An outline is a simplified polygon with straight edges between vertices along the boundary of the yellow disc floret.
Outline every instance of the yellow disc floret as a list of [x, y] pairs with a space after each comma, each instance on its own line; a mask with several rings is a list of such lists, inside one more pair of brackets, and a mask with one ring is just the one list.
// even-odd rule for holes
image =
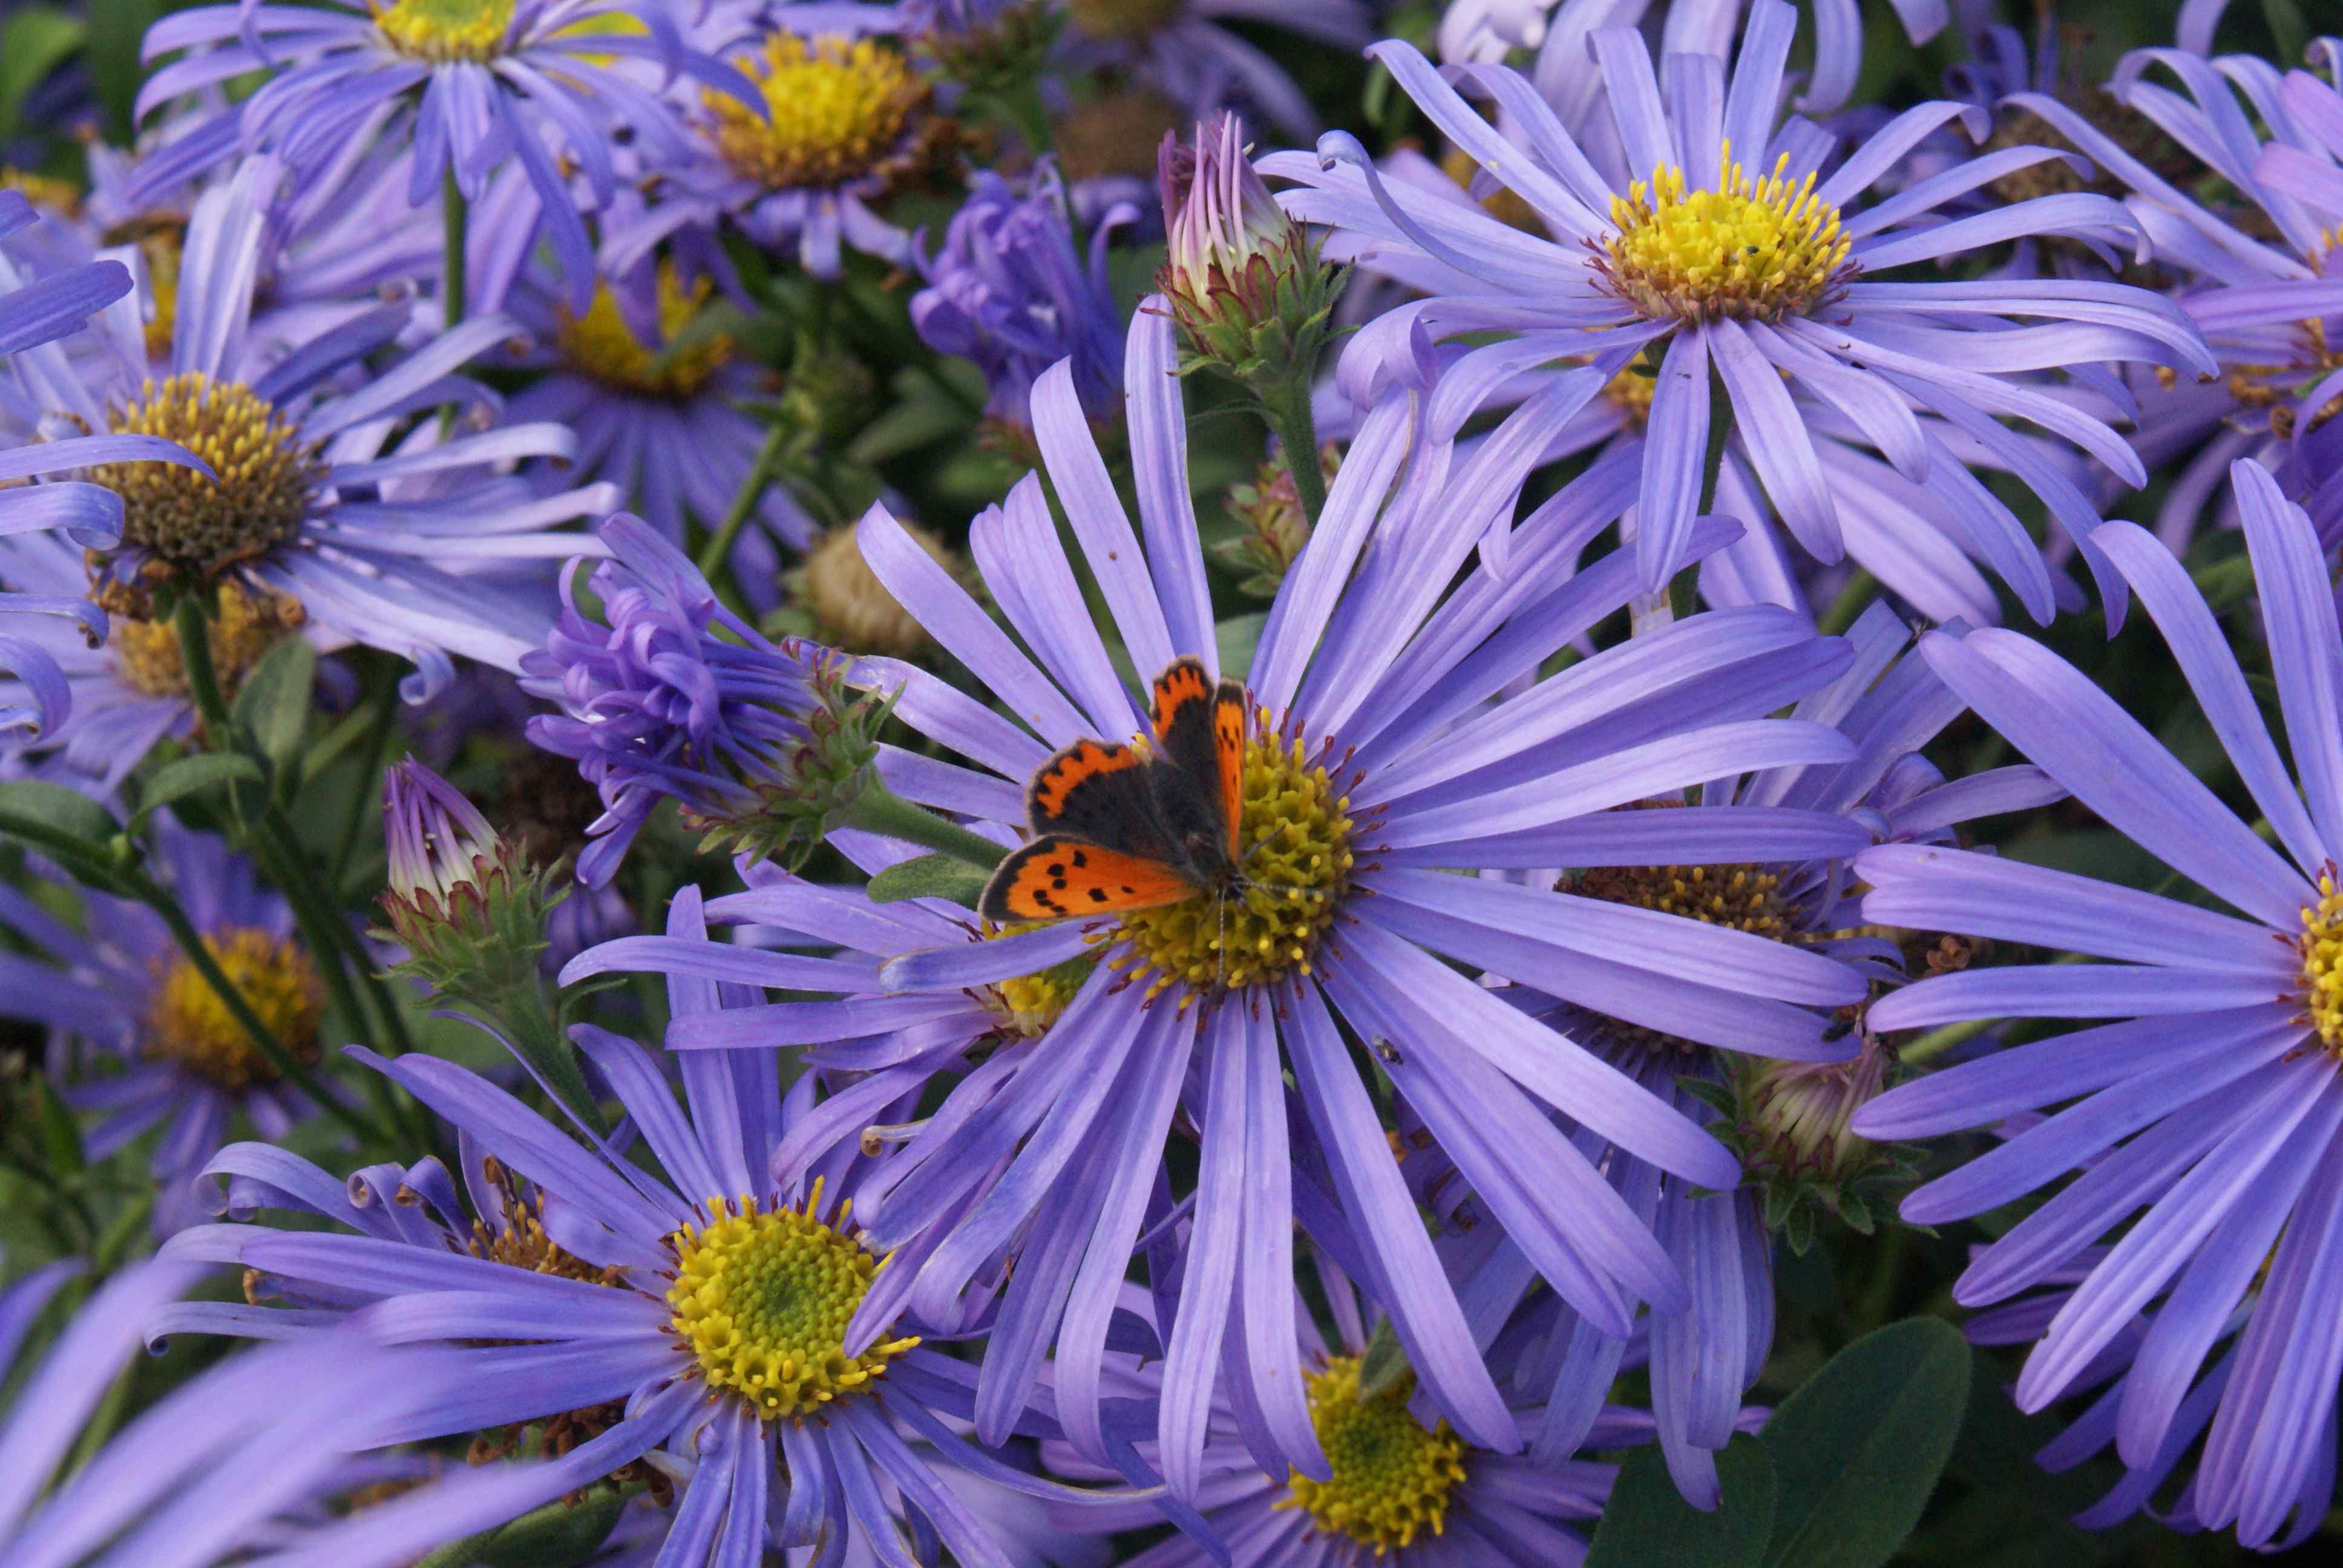
[[1365, 1397], [1360, 1392], [1360, 1358], [1342, 1356], [1307, 1379], [1312, 1422], [1332, 1473], [1322, 1482], [1292, 1472], [1289, 1495], [1274, 1506], [1305, 1510], [1320, 1532], [1344, 1536], [1379, 1556], [1413, 1544], [1419, 1533], [1442, 1534], [1454, 1488], [1465, 1480], [1464, 1444], [1443, 1420], [1428, 1431], [1406, 1409], [1412, 1378], [1398, 1388]]
[[1278, 981], [1292, 972], [1309, 973], [1317, 944], [1333, 922], [1353, 864], [1349, 797], [1341, 794], [1323, 766], [1312, 761], [1301, 739], [1285, 742], [1270, 731], [1265, 712], [1245, 744], [1242, 812], [1237, 843], [1239, 871], [1232, 885], [1180, 903], [1135, 912], [1119, 921], [1112, 934], [1129, 946], [1111, 962], [1137, 975], [1150, 975], [1149, 997], [1179, 980], [1197, 993]]
[[[752, 1197], [729, 1205], [710, 1199], [709, 1223], [687, 1227], [668, 1239], [677, 1259], [674, 1282], [665, 1297], [674, 1310], [669, 1327], [696, 1358], [700, 1374], [709, 1386], [745, 1401], [763, 1420], [801, 1420], [880, 1375], [890, 1360], [918, 1344], [916, 1337], [876, 1342], [859, 1357], [844, 1353], [845, 1331], [883, 1263], [856, 1239], [819, 1220], [822, 1187], [818, 1180], [804, 1207], [764, 1208]], [[840, 1205], [833, 1219], [843, 1223], [851, 1203]]]
[[1606, 901], [1685, 917], [1780, 940], [1797, 940], [1794, 911], [1780, 893], [1778, 874], [1747, 865], [1596, 868], [1582, 872], [1568, 890]]
[[387, 6], [373, 0], [377, 27], [392, 48], [402, 55], [436, 63], [488, 61], [501, 52], [513, 19], [514, 0], [399, 0]]
[[[1006, 1033], [1024, 1038], [1041, 1036], [1061, 1017], [1097, 966], [1098, 954], [1087, 952], [1036, 973], [1007, 979], [988, 989], [985, 999]], [[984, 940], [995, 940], [1041, 928], [1048, 922], [1020, 922], [985, 930]]]
[[658, 347], [646, 344], [627, 321], [608, 285], [598, 284], [589, 309], [581, 317], [560, 308], [556, 330], [561, 354], [574, 368], [621, 392], [654, 398], [682, 400], [691, 397], [733, 356], [733, 339], [722, 332], [686, 336], [712, 291], [712, 281], [703, 276], [688, 289], [680, 283], [671, 264], [662, 264], [658, 276]]
[[1595, 259], [1612, 289], [1648, 317], [1703, 321], [1726, 317], [1773, 320], [1811, 310], [1829, 298], [1849, 273], [1851, 243], [1842, 232], [1838, 209], [1816, 196], [1813, 174], [1795, 185], [1787, 177], [1788, 155], [1780, 156], [1771, 176], [1756, 180], [1733, 160], [1729, 140], [1721, 150], [1721, 176], [1715, 189], [1687, 191], [1682, 170], [1664, 163], [1624, 197], [1614, 197], [1611, 216], [1616, 230]]
[[[300, 603], [292, 598], [251, 591], [230, 580], [220, 585], [216, 617], [206, 621], [210, 656], [224, 695], [232, 699], [265, 654], [306, 618]], [[111, 623], [108, 641], [119, 676], [133, 689], [151, 696], [186, 697], [190, 689], [176, 631], [170, 622], [116, 617]]]
[[[278, 1081], [279, 1071], [257, 1049], [208, 979], [184, 955], [165, 967], [150, 1004], [144, 1055], [172, 1061], [230, 1091]], [[303, 950], [258, 929], [239, 926], [204, 938], [204, 946], [225, 977], [279, 1042], [298, 1060], [315, 1060], [325, 996], [319, 972]]]
[[895, 157], [899, 143], [928, 100], [930, 91], [900, 52], [872, 38], [807, 40], [786, 33], [769, 36], [760, 55], [741, 63], [759, 85], [768, 114], [762, 116], [729, 97], [708, 92], [703, 99], [712, 117], [709, 134], [719, 152], [737, 173], [772, 192], [804, 186], [833, 186], [883, 170]]
[[149, 551], [164, 569], [208, 577], [287, 543], [297, 535], [318, 475], [314, 447], [305, 448], [274, 406], [240, 382], [216, 381], [196, 371], [143, 385], [138, 400], [110, 414], [112, 431], [148, 434], [180, 442], [212, 467], [216, 480], [192, 467], [172, 463], [137, 462], [99, 466], [91, 474], [124, 498], [124, 541]]
[[2334, 866], [2328, 866], [2318, 880], [2319, 900], [2301, 910], [2303, 931], [2298, 940], [2308, 1018], [2329, 1052], [2343, 1057], [2343, 890], [2338, 890]]

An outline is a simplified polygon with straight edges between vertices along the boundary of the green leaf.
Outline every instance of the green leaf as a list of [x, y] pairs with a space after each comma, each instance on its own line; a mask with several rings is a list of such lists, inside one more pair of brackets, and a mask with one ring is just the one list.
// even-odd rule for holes
[[1379, 1321], [1363, 1357], [1359, 1373], [1359, 1394], [1362, 1399], [1374, 1397], [1392, 1391], [1412, 1373], [1412, 1368], [1389, 1318]]
[[157, 771], [146, 781], [141, 803], [132, 823], [135, 829], [157, 809], [224, 782], [261, 779], [261, 769], [252, 759], [236, 753], [202, 753], [176, 759]]
[[1777, 1511], [1765, 1568], [1877, 1568], [1891, 1558], [1917, 1522], [1957, 1437], [1968, 1395], [1973, 1356], [1958, 1330], [1939, 1319], [1924, 1318], [1889, 1324], [1849, 1345], [1778, 1408], [1763, 1435], [1778, 1483]]
[[164, 0], [85, 0], [84, 12], [88, 20], [88, 33], [83, 51], [96, 96], [107, 112], [111, 141], [126, 145], [134, 135], [132, 114], [144, 75], [140, 55], [145, 34], [164, 10]]
[[272, 761], [282, 765], [291, 758], [301, 739], [310, 709], [317, 659], [316, 648], [304, 638], [293, 635], [278, 641], [249, 673], [232, 704], [232, 715]]
[[0, 138], [15, 135], [23, 101], [63, 60], [81, 45], [84, 34], [83, 24], [58, 8], [35, 5], [16, 11], [0, 29]]
[[79, 840], [89, 854], [103, 856], [122, 828], [104, 805], [71, 789], [45, 780], [23, 779], [0, 782], [0, 831], [18, 832], [31, 841], [48, 847], [55, 839]]
[[45, 1151], [51, 1173], [60, 1178], [68, 1177], [85, 1169], [86, 1159], [79, 1125], [45, 1073], [35, 1072], [29, 1078], [37, 1104], [39, 1135]]
[[973, 910], [989, 878], [986, 873], [956, 856], [932, 852], [899, 863], [878, 873], [869, 883], [867, 892], [870, 902], [884, 903], [916, 898], [942, 898]]
[[1689, 1505], [1679, 1493], [1656, 1443], [1635, 1450], [1622, 1466], [1584, 1562], [1586, 1568], [1758, 1568], [1775, 1523], [1777, 1484], [1766, 1446], [1751, 1437], [1737, 1435], [1715, 1457], [1723, 1497], [1716, 1510], [1704, 1513]]

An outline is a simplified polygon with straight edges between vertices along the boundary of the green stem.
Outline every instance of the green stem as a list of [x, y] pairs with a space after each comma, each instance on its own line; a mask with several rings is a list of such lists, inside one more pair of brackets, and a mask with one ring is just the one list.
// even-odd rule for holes
[[468, 285], [467, 270], [468, 206], [451, 166], [443, 176], [442, 203], [443, 216], [443, 301], [445, 327], [452, 329], [465, 319]]
[[397, 683], [395, 675], [386, 678], [377, 698], [376, 713], [371, 725], [360, 788], [351, 791], [331, 864], [329, 887], [341, 888], [354, 853], [367, 807], [376, 794], [367, 784], [379, 781], [386, 758], [395, 734]]
[[1255, 395], [1270, 425], [1276, 435], [1304, 515], [1313, 528], [1324, 508], [1326, 494], [1311, 400], [1311, 382], [1306, 377], [1288, 376], [1282, 387], [1272, 393], [1255, 387]]
[[721, 524], [702, 547], [696, 562], [703, 576], [713, 583], [728, 561], [730, 553], [749, 517], [754, 513], [777, 472], [789, 435], [789, 427], [778, 420], [768, 428], [751, 467]]
[[1935, 1029], [1903, 1047], [1896, 1054], [1905, 1065], [1917, 1065], [1927, 1061], [1963, 1043], [1982, 1034], [2001, 1021], [1997, 1017], [1963, 1020]]
[[873, 780], [843, 813], [837, 825], [883, 835], [946, 854], [988, 870], [996, 866], [1010, 853], [1003, 846], [953, 824], [926, 809], [902, 799]]
[[1847, 582], [1817, 623], [1817, 630], [1824, 636], [1834, 636], [1845, 632], [1875, 596], [1879, 581], [1860, 566], [1854, 568]]
[[1707, 444], [1703, 472], [1704, 483], [1704, 513], [1713, 514], [1716, 511], [1716, 495], [1720, 486], [1725, 451], [1735, 428], [1734, 406], [1721, 377], [1712, 369]]

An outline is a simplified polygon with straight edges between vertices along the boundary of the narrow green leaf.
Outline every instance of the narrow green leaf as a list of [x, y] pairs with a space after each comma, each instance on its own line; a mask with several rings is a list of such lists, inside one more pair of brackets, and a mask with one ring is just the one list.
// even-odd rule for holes
[[1412, 1368], [1389, 1319], [1379, 1321], [1362, 1359], [1359, 1378], [1359, 1391], [1361, 1398], [1371, 1398], [1390, 1392], [1412, 1373]]
[[1737, 1435], [1715, 1457], [1723, 1498], [1715, 1511], [1702, 1513], [1681, 1497], [1655, 1443], [1637, 1450], [1624, 1461], [1595, 1533], [1584, 1568], [1758, 1568], [1775, 1520], [1776, 1480], [1765, 1446], [1751, 1437]]
[[1941, 1320], [1924, 1317], [1890, 1324], [1849, 1345], [1780, 1406], [1763, 1436], [1778, 1481], [1778, 1509], [1765, 1568], [1877, 1568], [1891, 1558], [1918, 1521], [1957, 1437], [1967, 1401], [1972, 1356], [1959, 1331]]
[[83, 842], [92, 856], [104, 857], [112, 839], [121, 831], [120, 825], [103, 805], [78, 791], [45, 780], [22, 779], [0, 782], [0, 819], [13, 819], [42, 833]]
[[148, 779], [133, 826], [140, 825], [156, 809], [226, 781], [259, 780], [262, 769], [252, 759], [236, 753], [202, 753], [178, 759], [161, 769]]
[[84, 24], [59, 9], [49, 5], [33, 5], [15, 11], [0, 28], [0, 136], [11, 136], [16, 131], [24, 99], [66, 57], [82, 45]]
[[86, 1159], [79, 1124], [45, 1073], [35, 1072], [29, 1078], [37, 1100], [40, 1139], [46, 1151], [51, 1173], [61, 1178], [75, 1175], [85, 1167]]
[[933, 853], [903, 861], [875, 875], [868, 885], [868, 898], [876, 904], [925, 897], [942, 898], [972, 910], [988, 879], [987, 874], [955, 856]]
[[315, 648], [304, 637], [293, 636], [279, 640], [250, 672], [232, 704], [232, 715], [272, 761], [282, 765], [291, 758], [301, 739], [311, 707], [317, 657]]

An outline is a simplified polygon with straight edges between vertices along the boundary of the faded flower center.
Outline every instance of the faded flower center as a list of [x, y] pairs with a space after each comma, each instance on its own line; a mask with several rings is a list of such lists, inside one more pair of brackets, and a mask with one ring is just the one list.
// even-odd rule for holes
[[[2315, 429], [2343, 411], [2343, 394], [2309, 411], [2306, 423], [2295, 405], [2320, 381], [2343, 366], [2343, 352], [2331, 340], [2324, 319], [2311, 318], [2297, 323], [2293, 331], [2294, 358], [2288, 363], [2232, 363], [2227, 369], [2226, 389], [2241, 408], [2266, 412], [2273, 435], [2291, 440], [2299, 423], [2306, 429]], [[2158, 377], [2169, 385], [2177, 381], [2166, 371]]]
[[[183, 955], [166, 968], [151, 1003], [144, 1053], [170, 1061], [231, 1091], [278, 1081], [278, 1070], [255, 1047], [212, 983]], [[318, 1053], [317, 1031], [324, 1007], [323, 985], [315, 965], [300, 949], [261, 930], [239, 926], [204, 938], [204, 945], [221, 971], [272, 1033], [297, 1060], [314, 1060]]]
[[1634, 426], [1641, 427], [1648, 424], [1656, 380], [1653, 375], [1641, 373], [1632, 365], [1614, 375], [1603, 388], [1602, 396], [1628, 417]]
[[[898, 657], [915, 656], [931, 644], [928, 634], [872, 571], [860, 552], [853, 528], [840, 528], [824, 536], [792, 578], [796, 598], [810, 620], [812, 633], [823, 642], [848, 652]], [[960, 567], [940, 537], [919, 524], [905, 524], [905, 530], [936, 563], [958, 577]]]
[[[890, 1361], [918, 1343], [916, 1337], [878, 1342], [855, 1358], [844, 1353], [845, 1331], [883, 1262], [859, 1242], [816, 1218], [821, 1197], [819, 1181], [803, 1208], [762, 1209], [755, 1198], [729, 1205], [710, 1199], [709, 1224], [688, 1226], [667, 1240], [677, 1259], [674, 1282], [665, 1297], [674, 1310], [669, 1328], [696, 1356], [703, 1381], [748, 1402], [763, 1420], [801, 1419], [882, 1373]], [[848, 1202], [834, 1216], [842, 1222], [851, 1208]]]
[[[297, 599], [251, 591], [230, 580], [220, 585], [217, 615], [206, 622], [211, 658], [224, 695], [231, 699], [266, 652], [306, 618]], [[186, 697], [190, 689], [175, 625], [167, 621], [141, 620], [117, 616], [111, 620], [109, 640], [118, 673], [127, 685], [152, 697]]]
[[1182, 8], [1182, 0], [1070, 0], [1069, 8], [1075, 29], [1091, 37], [1104, 39], [1140, 39], [1151, 36], [1176, 20]]
[[387, 7], [373, 0], [377, 27], [392, 48], [402, 55], [436, 63], [487, 61], [499, 54], [513, 19], [514, 0], [399, 0]]
[[2338, 890], [2332, 866], [2319, 877], [2318, 901], [2302, 909], [2303, 932], [2297, 941], [2302, 956], [2302, 972], [2308, 1017], [2329, 1052], [2343, 1058], [2343, 891]]
[[590, 307], [583, 316], [574, 316], [565, 307], [559, 311], [556, 335], [563, 356], [578, 371], [620, 391], [642, 397], [677, 400], [689, 399], [729, 360], [735, 348], [731, 337], [721, 332], [686, 337], [713, 289], [712, 280], [703, 276], [687, 289], [679, 282], [672, 265], [661, 265], [658, 279], [658, 347], [645, 343], [629, 325], [607, 284], [598, 284]]
[[1342, 1535], [1379, 1555], [1413, 1545], [1419, 1533], [1442, 1534], [1453, 1492], [1465, 1478], [1463, 1442], [1443, 1421], [1427, 1431], [1406, 1410], [1408, 1384], [1365, 1398], [1359, 1390], [1360, 1358], [1342, 1356], [1306, 1379], [1312, 1425], [1331, 1470], [1322, 1483], [1293, 1471], [1289, 1478], [1290, 1495], [1274, 1505], [1279, 1508], [1300, 1507], [1324, 1533]]
[[1140, 87], [1104, 95], [1076, 106], [1056, 121], [1053, 129], [1062, 174], [1070, 185], [1098, 178], [1122, 176], [1153, 180], [1161, 142], [1166, 133], [1182, 131], [1186, 116], [1179, 106], [1150, 89]]
[[1748, 865], [1591, 868], [1579, 874], [1570, 890], [1605, 901], [1685, 917], [1779, 940], [1795, 940], [1795, 910], [1779, 891], [1779, 875]]
[[769, 190], [837, 186], [880, 171], [930, 95], [903, 55], [870, 38], [808, 40], [778, 33], [769, 37], [761, 56], [742, 62], [748, 74], [759, 85], [769, 117], [759, 116], [734, 100], [710, 92], [702, 97], [712, 116], [710, 135], [719, 153], [736, 172]]
[[102, 465], [92, 470], [95, 480], [116, 490], [125, 501], [125, 542], [145, 548], [169, 570], [209, 577], [293, 540], [306, 514], [308, 496], [317, 477], [314, 447], [305, 448], [275, 407], [241, 382], [216, 382], [198, 371], [143, 384], [139, 399], [110, 414], [114, 432], [147, 434], [178, 441], [211, 466], [217, 480], [183, 465], [146, 462]]
[[1814, 175], [1795, 185], [1787, 177], [1788, 156], [1779, 157], [1770, 176], [1755, 180], [1733, 159], [1728, 140], [1721, 150], [1722, 176], [1715, 188], [1687, 192], [1682, 170], [1664, 163], [1624, 197], [1614, 196], [1611, 217], [1617, 231], [1595, 259], [1614, 290], [1648, 317], [1703, 321], [1725, 318], [1776, 320], [1810, 310], [1825, 301], [1850, 272], [1850, 241], [1841, 233], [1839, 210], [1815, 196]]
[[[1057, 1021], [1097, 966], [1098, 954], [1087, 952], [1036, 973], [1001, 980], [990, 989], [984, 999], [1006, 1032], [1023, 1038], [1039, 1037]], [[1039, 929], [1045, 922], [1021, 922], [987, 930], [983, 940], [994, 940]]]
[[1200, 992], [1274, 982], [1293, 972], [1309, 973], [1317, 944], [1332, 924], [1353, 863], [1348, 797], [1340, 793], [1323, 765], [1312, 762], [1300, 739], [1285, 743], [1269, 732], [1264, 712], [1245, 745], [1238, 848], [1239, 873], [1230, 885], [1181, 903], [1130, 913], [1118, 922], [1111, 935], [1129, 945], [1110, 962], [1136, 975], [1151, 975], [1146, 994], [1151, 997], [1177, 980]]

